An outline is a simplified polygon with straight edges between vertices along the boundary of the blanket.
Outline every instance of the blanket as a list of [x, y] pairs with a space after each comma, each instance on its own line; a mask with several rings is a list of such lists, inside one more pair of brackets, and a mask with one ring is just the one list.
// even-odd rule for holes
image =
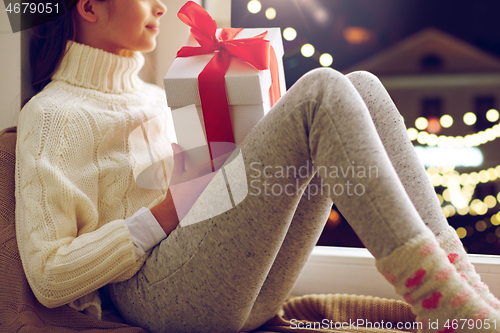
[[260, 328], [259, 332], [295, 332], [299, 331], [304, 333], [321, 332], [330, 332], [375, 333], [417, 332], [417, 327], [415, 323], [415, 317], [409, 305], [401, 301], [362, 295], [330, 294], [322, 295], [308, 295], [290, 298], [284, 305], [280, 313]]

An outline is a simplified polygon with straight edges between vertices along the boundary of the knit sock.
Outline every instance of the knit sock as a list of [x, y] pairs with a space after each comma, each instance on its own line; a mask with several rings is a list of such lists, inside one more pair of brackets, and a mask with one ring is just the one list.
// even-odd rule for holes
[[434, 235], [429, 231], [418, 235], [410, 240], [387, 256], [376, 260], [376, 267], [390, 283], [394, 285], [396, 292], [404, 298], [406, 302], [410, 304], [413, 312], [417, 315], [417, 321], [421, 323], [420, 332], [456, 333], [461, 332], [498, 332], [500, 328], [500, 315], [483, 300], [460, 275], [449, 261], [445, 252], [440, 248]]
[[492, 307], [496, 310], [500, 312], [500, 302], [489, 290], [488, 286], [482, 282], [480, 277], [476, 272], [473, 266], [468, 259], [467, 254], [464, 249], [462, 243], [458, 237], [454, 228], [450, 226], [448, 228], [441, 232], [436, 236], [438, 242], [440, 246], [446, 253], [449, 260], [455, 267], [457, 271], [463, 278], [467, 280], [470, 286]]

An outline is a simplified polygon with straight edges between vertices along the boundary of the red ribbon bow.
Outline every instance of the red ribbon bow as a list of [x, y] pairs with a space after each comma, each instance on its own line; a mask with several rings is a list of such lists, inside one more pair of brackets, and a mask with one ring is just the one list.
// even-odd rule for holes
[[201, 46], [195, 47], [184, 46], [178, 52], [176, 57], [188, 57], [198, 55], [216, 53], [198, 76], [198, 83], [201, 102], [210, 154], [212, 156], [210, 142], [235, 142], [230, 119], [229, 109], [225, 85], [225, 75], [229, 67], [231, 57], [235, 56], [249, 63], [259, 70], [271, 69], [272, 83], [270, 91], [271, 107], [280, 97], [278, 67], [275, 53], [269, 41], [263, 39], [267, 35], [267, 31], [251, 38], [233, 39], [243, 28], [223, 28], [219, 38], [216, 37], [217, 24], [207, 12], [195, 2], [189, 1], [182, 7], [178, 13], [180, 20], [191, 27], [191, 33]]

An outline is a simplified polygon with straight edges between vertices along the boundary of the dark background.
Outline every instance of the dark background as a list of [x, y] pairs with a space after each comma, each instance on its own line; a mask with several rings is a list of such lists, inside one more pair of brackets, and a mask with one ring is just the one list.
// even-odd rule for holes
[[[279, 27], [283, 29], [293, 27], [298, 33], [296, 40], [289, 42], [284, 40], [285, 54], [284, 61], [287, 85], [291, 85], [302, 75], [312, 69], [320, 66], [315, 58], [304, 58], [300, 53], [300, 46], [307, 42], [314, 45], [318, 53], [328, 52], [334, 57], [332, 67], [340, 71], [374, 54], [416, 32], [426, 27], [434, 27], [454, 35], [492, 54], [500, 56], [500, 0], [460, 0], [456, 1], [444, 0], [261, 0], [262, 10], [256, 14], [251, 14], [247, 9], [248, 0], [232, 0], [232, 27]], [[351, 26], [362, 27], [373, 33], [373, 38], [367, 43], [356, 45], [348, 44], [343, 35], [344, 29]], [[277, 15], [274, 20], [268, 20], [265, 16], [265, 11], [269, 6], [276, 9]], [[327, 19], [323, 21], [314, 17], [318, 11], [327, 13]]]

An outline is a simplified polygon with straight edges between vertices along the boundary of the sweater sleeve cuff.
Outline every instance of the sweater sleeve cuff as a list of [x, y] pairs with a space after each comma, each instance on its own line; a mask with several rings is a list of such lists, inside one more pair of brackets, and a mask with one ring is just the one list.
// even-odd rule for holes
[[166, 234], [148, 208], [142, 207], [133, 215], [125, 220], [130, 232], [134, 246], [135, 244], [134, 250], [137, 257], [144, 256], [146, 251], [157, 245], [160, 242], [167, 236]]

